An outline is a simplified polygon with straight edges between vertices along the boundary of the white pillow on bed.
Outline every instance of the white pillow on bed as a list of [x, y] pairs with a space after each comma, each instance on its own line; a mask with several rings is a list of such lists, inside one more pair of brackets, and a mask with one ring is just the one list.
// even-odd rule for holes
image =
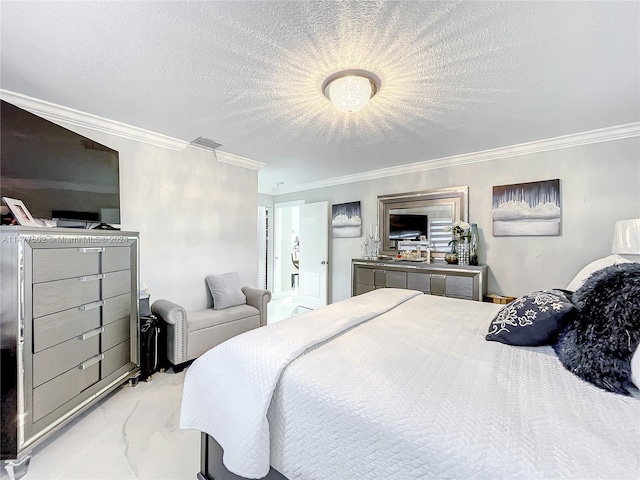
[[640, 389], [640, 347], [639, 345], [632, 358], [631, 363], [631, 377], [632, 381], [636, 386], [636, 387]]
[[578, 290], [590, 275], [594, 272], [615, 264], [624, 263], [630, 263], [631, 261], [617, 254], [613, 254], [606, 257], [598, 259], [592, 262], [579, 271], [569, 284], [566, 289], [572, 291]]

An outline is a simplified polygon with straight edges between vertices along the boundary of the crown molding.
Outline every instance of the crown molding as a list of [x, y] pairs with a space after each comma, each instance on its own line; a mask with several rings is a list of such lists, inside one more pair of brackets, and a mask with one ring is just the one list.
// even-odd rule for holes
[[190, 143], [185, 141], [101, 117], [20, 94], [2, 89], [0, 95], [2, 99], [17, 106], [56, 123], [66, 124], [141, 142], [177, 151], [183, 150]]
[[594, 130], [537, 141], [464, 154], [440, 158], [393, 167], [384, 168], [356, 174], [348, 175], [286, 187], [277, 187], [272, 190], [272, 195], [279, 195], [352, 183], [362, 181], [373, 180], [397, 175], [408, 174], [455, 166], [464, 165], [520, 156], [590, 144], [612, 141], [640, 136], [640, 122], [628, 124]]
[[48, 102], [11, 91], [0, 89], [0, 97], [6, 101], [37, 115], [60, 124], [75, 126], [132, 140], [177, 151], [181, 151], [189, 146], [214, 153], [218, 161], [257, 171], [263, 168], [264, 164], [250, 159], [200, 146], [178, 139], [80, 111]]
[[258, 171], [262, 169], [266, 164], [257, 161], [225, 152], [217, 150], [216, 149], [215, 153], [217, 160], [220, 162], [242, 167], [245, 168]]
[[[441, 168], [463, 165], [531, 154], [547, 151], [605, 142], [640, 136], [640, 122], [627, 124], [510, 146], [413, 163], [405, 165], [380, 169], [287, 187], [277, 187], [272, 190], [272, 196], [334, 186], [398, 175], [420, 172]], [[0, 88], [0, 98], [33, 113], [55, 122], [79, 127], [173, 150], [180, 151], [189, 146], [189, 142], [55, 104]], [[216, 150], [214, 154], [220, 162], [258, 171], [266, 164], [247, 158]]]

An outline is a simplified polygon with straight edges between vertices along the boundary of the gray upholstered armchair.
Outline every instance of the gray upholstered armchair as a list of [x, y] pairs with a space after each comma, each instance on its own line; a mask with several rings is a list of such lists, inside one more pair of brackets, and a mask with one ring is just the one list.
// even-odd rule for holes
[[250, 287], [242, 287], [242, 291], [247, 303], [216, 309], [214, 294], [214, 307], [203, 310], [187, 312], [184, 308], [170, 301], [161, 299], [154, 302], [151, 308], [151, 312], [166, 322], [166, 351], [167, 359], [174, 365], [179, 365], [194, 359], [203, 354], [208, 350], [234, 336], [267, 324], [267, 305], [271, 298], [271, 293], [267, 290]]

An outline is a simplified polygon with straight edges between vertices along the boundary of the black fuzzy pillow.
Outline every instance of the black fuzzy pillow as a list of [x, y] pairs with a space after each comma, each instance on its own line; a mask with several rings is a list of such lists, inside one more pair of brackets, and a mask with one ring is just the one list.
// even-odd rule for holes
[[624, 263], [610, 266], [596, 272], [573, 294], [573, 302], [578, 312], [560, 335], [554, 348], [560, 360], [566, 368], [581, 378], [599, 387], [612, 392], [629, 395], [628, 389], [633, 388], [631, 377], [631, 359], [640, 342], [640, 263]]

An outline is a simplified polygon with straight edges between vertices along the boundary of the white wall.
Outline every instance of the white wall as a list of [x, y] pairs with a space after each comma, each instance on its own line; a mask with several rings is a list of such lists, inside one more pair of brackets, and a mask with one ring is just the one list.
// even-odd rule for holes
[[213, 153], [190, 146], [179, 152], [95, 131], [63, 125], [120, 152], [121, 229], [140, 233], [140, 278], [149, 288], [152, 301], [163, 298], [179, 303], [188, 310], [204, 308], [211, 305], [212, 301], [205, 283], [205, 275], [235, 271], [239, 272], [243, 285], [255, 286], [257, 274], [257, 171], [218, 162]]
[[[489, 265], [488, 292], [518, 296], [537, 289], [565, 287], [580, 268], [590, 261], [609, 254], [615, 220], [640, 217], [640, 146], [637, 137], [589, 145], [585, 145], [455, 167], [450, 167], [277, 196], [274, 201], [281, 202], [303, 199], [307, 202], [326, 200], [333, 204], [361, 200], [363, 226], [377, 223], [377, 195], [469, 185], [469, 217], [471, 222], [478, 224], [481, 241], [480, 262]], [[562, 211], [562, 235], [555, 237], [492, 237], [491, 217], [492, 186], [551, 179], [560, 178]], [[350, 261], [361, 256], [360, 247], [364, 238], [332, 238], [331, 279], [331, 302], [350, 297], [351, 283]]]

